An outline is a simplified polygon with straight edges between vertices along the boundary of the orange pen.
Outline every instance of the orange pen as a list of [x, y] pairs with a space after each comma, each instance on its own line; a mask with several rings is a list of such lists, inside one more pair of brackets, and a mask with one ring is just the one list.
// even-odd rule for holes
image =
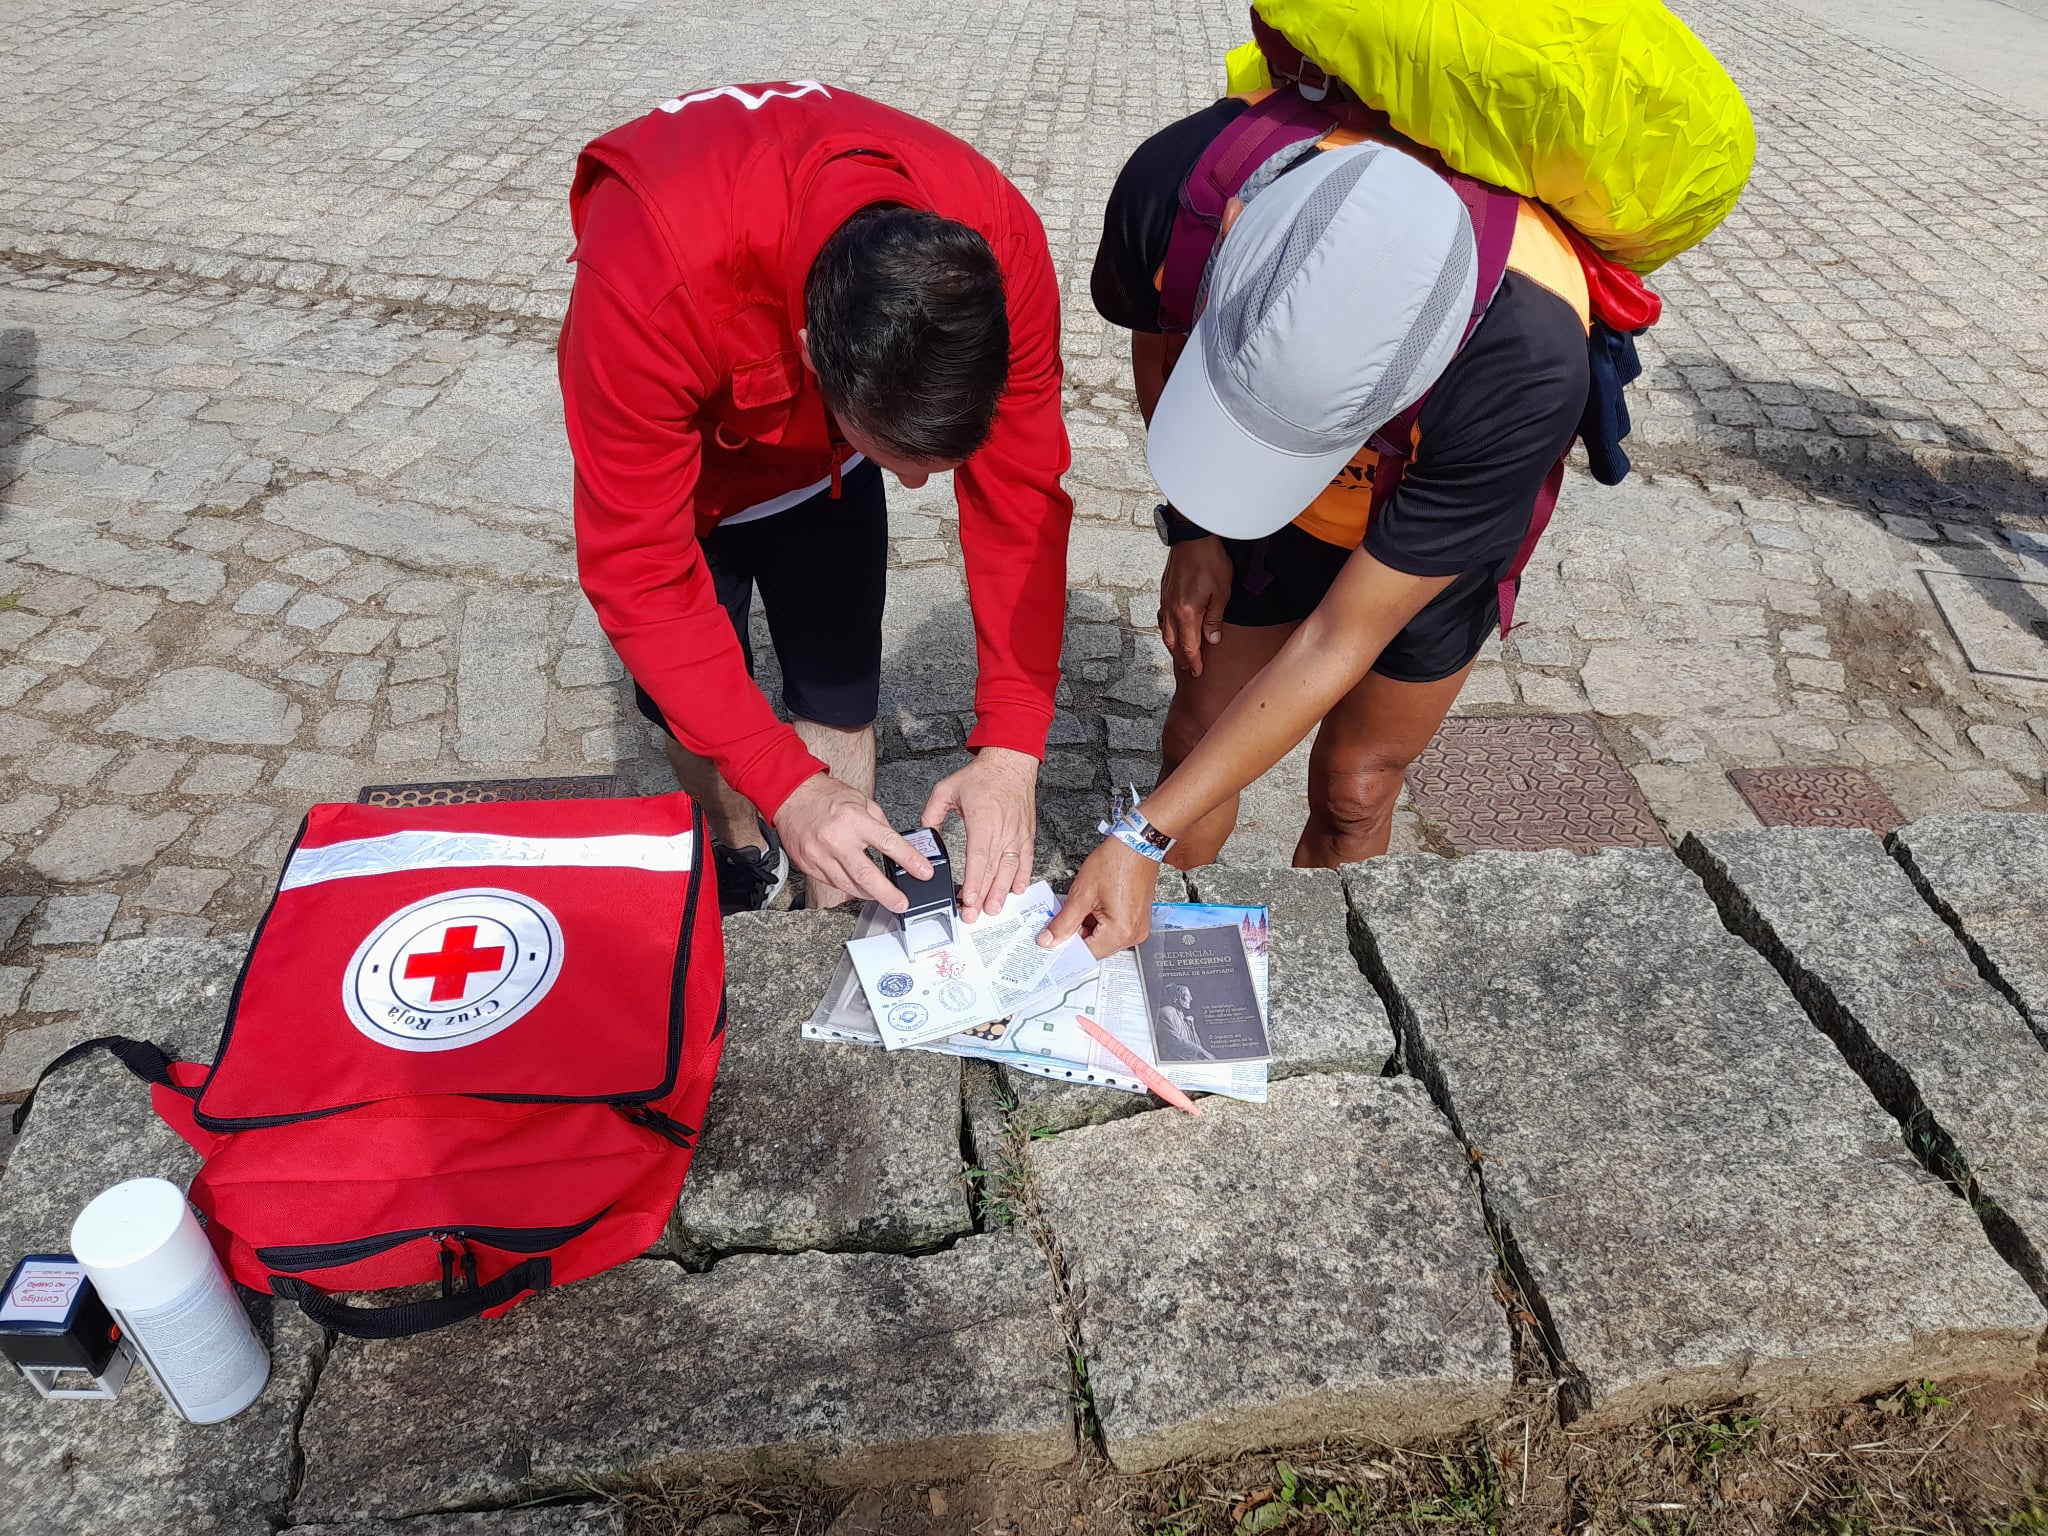
[[1084, 1014], [1076, 1014], [1077, 1023], [1095, 1040], [1111, 1052], [1137, 1075], [1153, 1093], [1169, 1104], [1195, 1117], [1202, 1116], [1202, 1110], [1179, 1088], [1097, 1022]]

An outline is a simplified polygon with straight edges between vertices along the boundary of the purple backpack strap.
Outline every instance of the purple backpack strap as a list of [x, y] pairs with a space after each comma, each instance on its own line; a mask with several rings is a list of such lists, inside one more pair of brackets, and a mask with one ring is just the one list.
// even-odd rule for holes
[[[1522, 198], [1466, 176], [1445, 176], [1473, 223], [1473, 241], [1479, 255], [1479, 285], [1473, 289], [1473, 311], [1466, 319], [1458, 347], [1471, 340], [1507, 273], [1507, 254], [1516, 242], [1516, 219], [1522, 218]], [[1393, 474], [1372, 476], [1372, 510], [1378, 511], [1401, 477], [1401, 468], [1415, 449], [1415, 425], [1431, 392], [1426, 389], [1420, 399], [1372, 435], [1372, 445], [1380, 454], [1380, 464], [1393, 459]]]
[[1514, 626], [1514, 615], [1520, 579], [1550, 521], [1560, 494], [1570, 447], [1549, 471], [1533, 505], [1531, 521], [1511, 566], [1499, 582], [1497, 587], [1500, 633], [1504, 640]]
[[[1473, 306], [1460, 341], [1460, 348], [1477, 328], [1505, 276], [1519, 216], [1521, 200], [1517, 195], [1454, 173], [1445, 178], [1466, 207], [1474, 231], [1477, 267], [1477, 279]], [[1414, 430], [1429, 395], [1429, 391], [1372, 436], [1370, 444], [1381, 456], [1374, 475], [1372, 511], [1376, 514], [1395, 488], [1414, 445]]]
[[1191, 329], [1202, 277], [1219, 235], [1226, 204], [1267, 160], [1288, 146], [1322, 138], [1335, 124], [1329, 112], [1292, 90], [1279, 90], [1248, 107], [1217, 135], [1191, 170], [1182, 189], [1162, 271], [1160, 302], [1161, 326], [1168, 332], [1184, 333]]

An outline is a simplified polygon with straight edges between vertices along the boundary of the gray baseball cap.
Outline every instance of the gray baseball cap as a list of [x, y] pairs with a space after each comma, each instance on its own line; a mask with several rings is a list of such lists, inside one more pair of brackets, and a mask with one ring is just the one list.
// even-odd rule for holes
[[1433, 385], [1458, 349], [1475, 297], [1478, 259], [1470, 220], [1460, 198], [1438, 174], [1398, 149], [1371, 143], [1317, 153], [1313, 161], [1277, 178], [1250, 200], [1212, 257], [1207, 302], [1156, 407], [1148, 434], [1148, 459], [1157, 484], [1179, 511], [1205, 529], [1234, 538], [1263, 538], [1297, 517], [1378, 429], [1401, 414]]

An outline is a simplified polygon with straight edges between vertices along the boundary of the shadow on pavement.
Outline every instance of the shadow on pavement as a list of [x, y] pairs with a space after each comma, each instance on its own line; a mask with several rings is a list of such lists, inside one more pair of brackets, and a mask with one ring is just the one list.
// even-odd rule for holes
[[[1785, 379], [1737, 377], [1724, 387], [1702, 389], [1688, 383], [1701, 452], [1751, 460], [1784, 479], [1906, 504], [1889, 509], [1914, 513], [1934, 505], [1938, 516], [1968, 522], [1973, 512], [2038, 513], [2048, 496], [2048, 479], [2011, 456], [2010, 451], [1972, 426], [1945, 420], [1922, 405], [1869, 399], [1842, 391], [1813, 388]], [[1737, 392], [1753, 403], [1751, 421], [1716, 417], [1713, 398]], [[1672, 353], [1668, 361], [1679, 370], [1726, 369], [1725, 363], [1707, 352]]]
[[[1923, 408], [1779, 381], [1737, 379], [1734, 386], [1758, 402], [1758, 424], [1749, 429], [1720, 423], [1704, 399], [1693, 408], [1702, 454], [1750, 460], [1779, 478], [1858, 511], [1874, 523], [1884, 511], [1982, 529], [1987, 546], [2010, 553], [1999, 514], [2037, 518], [2048, 505], [2048, 481], [1970, 427], [1943, 421]], [[1977, 587], [1987, 605], [2048, 645], [2048, 589], [1996, 578]], [[1676, 354], [1671, 361], [1681, 368], [1720, 363], [1707, 354]], [[1812, 427], [1772, 425], [1771, 412], [1778, 421], [1811, 422]], [[1643, 457], [1654, 461], [1659, 450], [1649, 449]]]
[[33, 425], [28, 419], [28, 390], [34, 381], [37, 348], [35, 332], [25, 327], [0, 327], [0, 500], [14, 481], [21, 452]]

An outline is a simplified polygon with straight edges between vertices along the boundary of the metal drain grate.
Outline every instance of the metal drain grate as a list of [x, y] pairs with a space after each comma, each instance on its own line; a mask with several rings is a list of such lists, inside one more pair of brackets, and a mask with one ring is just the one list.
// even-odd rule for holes
[[409, 808], [521, 801], [609, 798], [616, 794], [616, 780], [610, 775], [495, 780], [470, 780], [435, 783], [376, 785], [364, 787], [357, 798], [360, 804], [392, 808]]
[[1409, 770], [1408, 782], [1414, 810], [1437, 825], [1455, 851], [1571, 849], [1582, 853], [1605, 847], [1663, 847], [1669, 843], [1636, 783], [1585, 716], [1498, 716], [1447, 719], [1432, 744]]
[[1862, 770], [1845, 767], [1779, 767], [1729, 771], [1729, 780], [1765, 826], [1824, 826], [1862, 828], [1884, 835], [1904, 824], [1906, 820], [1878, 783]]

